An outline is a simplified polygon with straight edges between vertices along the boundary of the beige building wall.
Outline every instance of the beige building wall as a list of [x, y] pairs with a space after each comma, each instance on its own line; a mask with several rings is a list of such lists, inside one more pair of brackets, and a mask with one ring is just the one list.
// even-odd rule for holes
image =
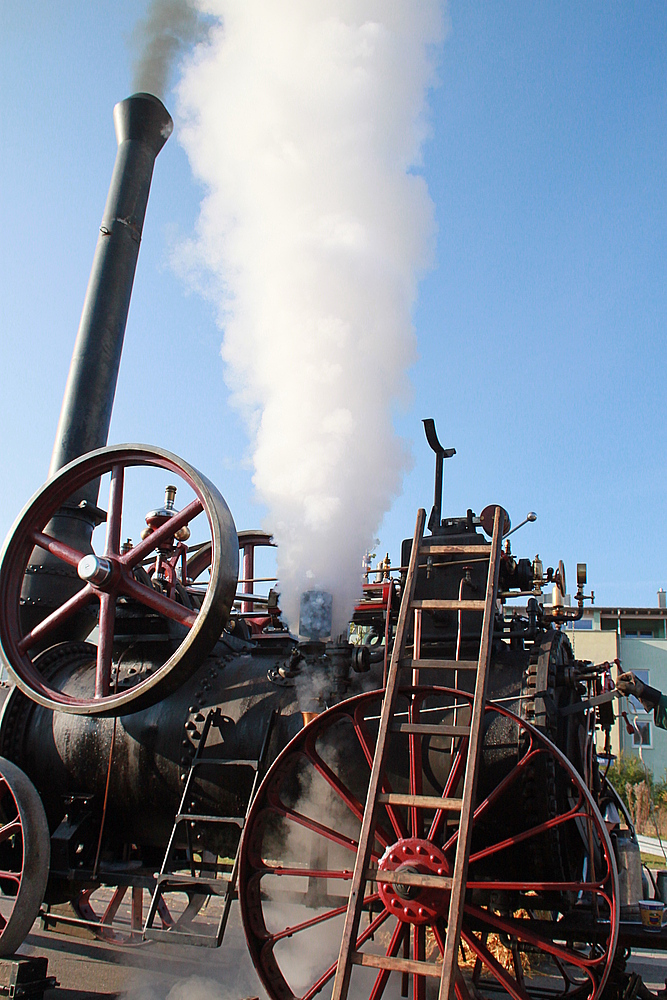
[[[597, 664], [607, 661], [611, 662], [618, 657], [618, 648], [619, 638], [616, 632], [612, 631], [581, 630], [573, 629], [566, 633], [574, 649], [575, 658], [579, 660], [588, 660]], [[618, 756], [623, 745], [623, 735], [621, 728], [623, 721], [619, 715], [619, 699], [614, 699], [614, 708], [616, 719], [611, 731], [612, 753]], [[597, 737], [597, 745], [599, 752], [604, 748], [604, 733], [599, 731]], [[617, 673], [614, 669], [612, 676], [616, 679]]]

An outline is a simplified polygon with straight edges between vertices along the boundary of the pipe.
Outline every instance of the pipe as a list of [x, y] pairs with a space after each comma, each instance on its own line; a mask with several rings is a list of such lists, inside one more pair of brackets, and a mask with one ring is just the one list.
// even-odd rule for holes
[[[69, 372], [49, 470], [49, 477], [74, 459], [107, 443], [108, 434], [135, 271], [155, 159], [174, 128], [172, 119], [159, 99], [149, 94], [136, 94], [114, 106], [114, 120], [118, 149]], [[98, 497], [91, 492], [86, 498], [94, 504]]]
[[[144, 93], [134, 95], [114, 106], [114, 120], [118, 149], [67, 380], [49, 471], [49, 477], [76, 458], [107, 443], [132, 288], [155, 159], [173, 129], [173, 121], [159, 98]], [[27, 632], [84, 586], [74, 569], [64, 569], [60, 560], [41, 549], [34, 549], [22, 591], [22, 628]], [[94, 481], [68, 499], [46, 527], [46, 533], [84, 553], [91, 553], [92, 532], [107, 515], [97, 507], [99, 481]], [[65, 639], [85, 638], [97, 620], [89, 608], [66, 623], [63, 633], [51, 637], [49, 643]]]

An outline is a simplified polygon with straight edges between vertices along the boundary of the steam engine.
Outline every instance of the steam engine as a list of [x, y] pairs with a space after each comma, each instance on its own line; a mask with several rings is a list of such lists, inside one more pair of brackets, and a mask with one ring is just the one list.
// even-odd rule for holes
[[[274, 595], [261, 604], [252, 593], [252, 547], [271, 541], [260, 533], [238, 533], [227, 506], [214, 485], [185, 462], [160, 449], [135, 445], [107, 448], [106, 443], [130, 295], [154, 160], [172, 128], [163, 105], [151, 95], [134, 95], [115, 109], [119, 150], [73, 358], [48, 481], [21, 513], [5, 544], [0, 565], [0, 635], [3, 659], [14, 681], [0, 718], [0, 755], [22, 771], [33, 791], [16, 786], [16, 808], [23, 824], [24, 873], [19, 890], [0, 876], [2, 891], [21, 897], [0, 940], [5, 955], [17, 948], [41, 906], [77, 900], [100, 885], [151, 887], [167, 850], [216, 859], [236, 857], [243, 817], [260, 777], [310, 721], [361, 693], [383, 689], [413, 542], [403, 542], [399, 568], [369, 571], [353, 623], [352, 636], [332, 637], [325, 623], [303, 625], [300, 636], [291, 634], [281, 619]], [[565, 568], [544, 570], [540, 560], [515, 559], [507, 539], [501, 560], [487, 696], [548, 737], [599, 797], [612, 794], [599, 777], [593, 737], [580, 704], [609, 687], [609, 668], [577, 662], [561, 624], [582, 614], [586, 567], [578, 567], [577, 607], [564, 607]], [[415, 596], [424, 600], [485, 596], [486, 563], [469, 550], [488, 543], [496, 507], [443, 519], [441, 508], [443, 462], [454, 453], [441, 447], [432, 421], [425, 421], [427, 439], [436, 456], [435, 497], [428, 525], [432, 538], [466, 548], [465, 556], [429, 557], [418, 571]], [[420, 684], [472, 692], [473, 676], [456, 666], [478, 659], [481, 611], [437, 610], [422, 615]], [[558, 768], [545, 763], [526, 772], [517, 788], [516, 813], [503, 819], [509, 837], [523, 824], [548, 824], [569, 808], [572, 784], [557, 777]], [[517, 763], [521, 748], [511, 718], [489, 718], [478, 781], [478, 800], [488, 796]], [[533, 855], [531, 880], [574, 882], [581, 878], [589, 844], [552, 834], [549, 849]], [[133, 541], [122, 538], [124, 500], [133, 476], [149, 473], [142, 493], [149, 510]], [[434, 792], [441, 794], [451, 760], [443, 752], [428, 762]], [[193, 821], [178, 829], [174, 819], [185, 806], [194, 815], [220, 818], [218, 825]], [[475, 835], [478, 849], [499, 833], [481, 823]], [[609, 701], [597, 710], [608, 737], [613, 715]], [[156, 476], [169, 477], [164, 503], [153, 492]], [[9, 872], [19, 847], [0, 845]], [[508, 865], [516, 878], [526, 860], [516, 851]], [[245, 553], [241, 593], [237, 593], [239, 545]], [[428, 660], [452, 662], [449, 671], [430, 669]], [[526, 607], [512, 613], [507, 601], [520, 596]], [[405, 777], [398, 759], [392, 765], [397, 784]], [[551, 606], [542, 601], [547, 585], [555, 591]], [[193, 777], [203, 740], [206, 760]], [[196, 524], [203, 526], [203, 541], [192, 543]]]

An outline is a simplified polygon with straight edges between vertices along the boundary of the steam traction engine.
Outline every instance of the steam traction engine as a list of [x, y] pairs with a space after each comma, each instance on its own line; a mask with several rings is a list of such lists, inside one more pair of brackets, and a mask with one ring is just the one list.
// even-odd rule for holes
[[[565, 595], [564, 568], [544, 572], [540, 562], [513, 558], [508, 542], [509, 518], [498, 505], [447, 520], [440, 515], [444, 458], [432, 421], [424, 422], [436, 459], [435, 500], [426, 535], [422, 510], [397, 568], [368, 583], [355, 615], [357, 644], [330, 637], [325, 615], [304, 615], [300, 638], [282, 624], [275, 597], [254, 595], [253, 547], [271, 542], [262, 532], [237, 533], [231, 514], [215, 486], [184, 461], [160, 449], [134, 445], [105, 448], [127, 311], [153, 162], [172, 127], [168, 113], [151, 95], [136, 95], [115, 108], [119, 152], [74, 355], [48, 482], [25, 507], [7, 538], [0, 563], [0, 638], [3, 659], [14, 681], [0, 719], [0, 862], [1, 952], [14, 953], [40, 911], [46, 924], [83, 924], [108, 940], [117, 940], [116, 918], [130, 899], [129, 939], [219, 946], [234, 895], [238, 893], [250, 954], [264, 986], [274, 1000], [349, 994], [423, 997], [437, 988], [462, 1000], [503, 991], [516, 998], [574, 995], [588, 999], [623, 989], [622, 948], [645, 941], [635, 913], [642, 882], [632, 824], [605, 823], [603, 816], [623, 807], [602, 774], [613, 719], [610, 669], [576, 661], [561, 624], [581, 612], [585, 574], [580, 572], [577, 609], [538, 602], [545, 583]], [[605, 757], [596, 750], [596, 726], [608, 732]], [[526, 609], [508, 614], [508, 599], [524, 596]], [[239, 544], [245, 553], [238, 595]], [[650, 941], [664, 946], [665, 931]]]

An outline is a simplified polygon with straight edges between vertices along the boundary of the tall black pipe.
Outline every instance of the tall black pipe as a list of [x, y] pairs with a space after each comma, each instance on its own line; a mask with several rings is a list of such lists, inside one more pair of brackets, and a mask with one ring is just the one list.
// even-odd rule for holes
[[[115, 105], [114, 118], [118, 149], [69, 372], [49, 470], [50, 476], [74, 459], [107, 443], [130, 299], [155, 159], [174, 128], [172, 119], [159, 98], [141, 92]], [[63, 563], [43, 550], [35, 548], [22, 590], [22, 621], [24, 630], [31, 628], [83, 586], [75, 570], [64, 568]], [[99, 483], [92, 483], [67, 501], [46, 528], [48, 533], [82, 552], [90, 552], [92, 532], [104, 515], [97, 507]], [[67, 639], [86, 635], [95, 622], [83, 616], [80, 623], [67, 622]]]
[[[172, 119], [160, 100], [150, 94], [136, 94], [114, 106], [114, 119], [118, 148], [114, 169], [90, 276], [67, 382], [49, 472], [50, 476], [76, 458], [107, 443], [125, 329], [145, 214], [155, 159], [173, 129]], [[97, 496], [86, 498], [95, 502]]]

